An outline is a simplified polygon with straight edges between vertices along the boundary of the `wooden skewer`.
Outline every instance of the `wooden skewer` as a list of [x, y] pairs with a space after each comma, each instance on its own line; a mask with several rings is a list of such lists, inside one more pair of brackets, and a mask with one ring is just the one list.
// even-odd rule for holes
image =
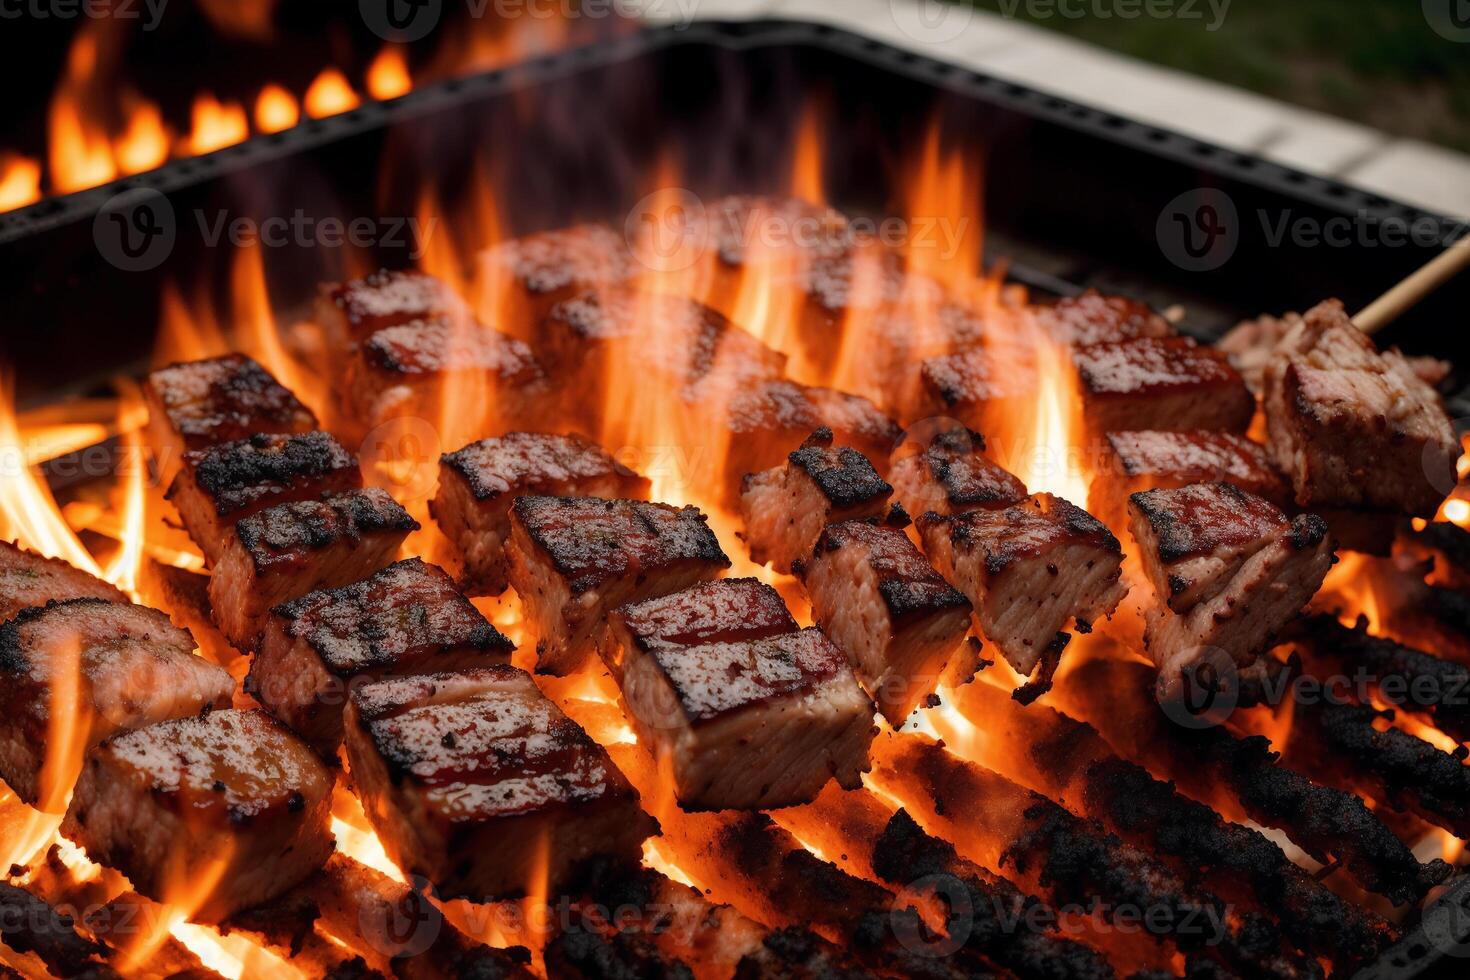
[[1466, 235], [1452, 244], [1432, 260], [1389, 290], [1352, 318], [1359, 328], [1370, 335], [1376, 333], [1395, 320], [1456, 274], [1470, 265], [1470, 235]]

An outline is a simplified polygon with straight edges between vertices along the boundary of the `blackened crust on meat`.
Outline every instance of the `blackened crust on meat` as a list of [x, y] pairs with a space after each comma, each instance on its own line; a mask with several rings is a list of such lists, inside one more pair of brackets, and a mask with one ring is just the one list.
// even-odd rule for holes
[[257, 432], [306, 432], [319, 427], [315, 415], [256, 361], [239, 353], [216, 358], [175, 364], [151, 373], [144, 386], [152, 410], [163, 412], [172, 430], [183, 440], [185, 448], [200, 448], [216, 442], [245, 438]]
[[943, 487], [950, 504], [961, 510], [972, 506], [987, 507], [1018, 503], [1027, 496], [1025, 485], [1017, 478], [983, 456], [985, 444], [982, 436], [971, 431], [957, 428], [949, 430], [937, 437], [923, 455], [934, 477]]
[[970, 608], [969, 600], [936, 572], [901, 529], [865, 521], [845, 521], [826, 526], [816, 545], [816, 553], [831, 552], [850, 546], [865, 547], [868, 563], [876, 574], [879, 593], [883, 599], [893, 621], [946, 609]]
[[243, 520], [235, 527], [239, 540], [258, 570], [275, 564], [300, 560], [303, 554], [324, 549], [339, 541], [377, 533], [411, 533], [421, 527], [385, 490], [369, 488], [316, 501], [297, 502], [278, 505]]
[[273, 487], [287, 487], [331, 481], [325, 489], [344, 490], [361, 483], [357, 460], [327, 432], [315, 431], [302, 434], [255, 434], [246, 439], [225, 443], [185, 454], [185, 465], [192, 473], [195, 482], [214, 504], [220, 516], [228, 515], [257, 501]]
[[361, 278], [324, 286], [322, 290], [322, 303], [341, 317], [342, 335], [333, 339], [340, 343], [360, 340], [383, 328], [416, 319], [439, 315], [457, 315], [463, 312], [463, 302], [440, 280], [415, 270], [397, 271], [382, 269]]
[[867, 457], [848, 446], [833, 448], [833, 434], [831, 428], [823, 427], [812, 434], [801, 447], [789, 455], [789, 461], [808, 475], [834, 507], [841, 509], [856, 507], [876, 498], [885, 498], [891, 494], [893, 488], [883, 480]]
[[490, 500], [509, 493], [551, 484], [613, 476], [626, 482], [630, 486], [647, 485], [647, 481], [609, 455], [598, 445], [578, 435], [569, 435], [516, 432], [474, 443], [441, 457], [441, 464], [462, 476], [476, 500]]
[[1317, 547], [1327, 537], [1329, 530], [1327, 522], [1316, 514], [1304, 514], [1293, 518], [1288, 541], [1296, 550], [1305, 550]]
[[[1059, 632], [1043, 650], [1032, 675], [1026, 683], [1016, 688], [1011, 697], [1022, 705], [1029, 705], [1051, 690], [1056, 672], [1059, 667], [1062, 655], [1069, 644], [1072, 637], [1069, 633]], [[1082, 629], [1083, 624], [1079, 621], [1077, 625], [1079, 632], [1088, 632]]]
[[[1061, 498], [1052, 498], [1050, 513], [1068, 534], [1108, 553], [1121, 556], [1122, 550], [1120, 542], [1105, 525], [1080, 508]], [[986, 560], [987, 571], [993, 575], [1000, 574], [1017, 561], [1035, 555], [1026, 540], [1004, 540], [996, 547], [989, 549]], [[949, 519], [950, 531], [955, 544], [968, 544], [975, 533], [968, 515], [961, 514]], [[1034, 499], [1007, 511], [1015, 511], [1017, 522], [1032, 518], [1031, 512], [1040, 508]], [[976, 541], [983, 545], [987, 541]]]
[[[1224, 546], [1241, 546], [1287, 526], [1287, 518], [1276, 506], [1229, 483], [1193, 484], [1176, 490], [1147, 491], [1131, 495], [1130, 502], [1147, 520], [1157, 540], [1157, 554], [1164, 563], [1173, 563], [1194, 556], [1207, 555]], [[1320, 543], [1326, 532], [1320, 519], [1314, 519], [1323, 532], [1312, 545]], [[1303, 527], [1303, 536], [1311, 530]]]

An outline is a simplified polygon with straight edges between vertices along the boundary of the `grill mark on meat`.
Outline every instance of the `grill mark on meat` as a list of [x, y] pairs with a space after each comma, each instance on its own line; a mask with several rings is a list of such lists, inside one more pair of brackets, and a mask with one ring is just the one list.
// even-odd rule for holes
[[805, 472], [834, 507], [842, 509], [858, 506], [876, 498], [887, 499], [893, 488], [881, 478], [867, 457], [848, 447], [834, 447], [834, 436], [831, 428], [821, 427], [803, 442], [802, 446], [788, 455], [789, 463]]
[[460, 475], [477, 501], [491, 500], [506, 495], [524, 495], [551, 487], [574, 487], [583, 481], [612, 478], [632, 486], [647, 487], [648, 481], [609, 455], [598, 445], [578, 435], [513, 432], [500, 437], [481, 440], [441, 457], [442, 466]]
[[774, 588], [754, 578], [709, 581], [665, 596], [623, 606], [612, 613], [612, 621], [642, 650], [651, 650], [658, 646], [691, 647], [711, 643], [732, 643], [797, 632], [799, 628], [780, 596]]
[[327, 432], [316, 431], [303, 434], [255, 434], [246, 439], [217, 445], [185, 454], [185, 467], [192, 475], [195, 484], [213, 504], [218, 515], [224, 517], [292, 492], [311, 492], [319, 488], [325, 490], [344, 490], [360, 484], [361, 480], [356, 460]]
[[357, 541], [368, 535], [387, 533], [407, 534], [420, 529], [420, 525], [384, 491], [378, 488], [368, 488], [357, 492], [335, 495], [320, 501], [301, 501], [274, 506], [243, 520], [236, 527], [237, 534], [246, 554], [258, 572], [265, 572], [277, 566], [300, 563], [312, 552], [322, 550], [342, 540]]
[[292, 433], [310, 431], [319, 427], [315, 415], [256, 361], [239, 353], [221, 357], [175, 364], [151, 373], [143, 385], [156, 428], [162, 422], [185, 449], [198, 449], [217, 442], [241, 439], [260, 432]]
[[[1286, 516], [1270, 502], [1224, 482], [1187, 486], [1176, 490], [1135, 493], [1129, 499], [1152, 527], [1158, 557], [1168, 565], [1188, 558], [1209, 555], [1220, 549], [1235, 549], [1262, 542], [1263, 537], [1289, 527]], [[1295, 547], [1308, 547], [1307, 537], [1316, 530], [1326, 534], [1319, 520], [1292, 532]]]

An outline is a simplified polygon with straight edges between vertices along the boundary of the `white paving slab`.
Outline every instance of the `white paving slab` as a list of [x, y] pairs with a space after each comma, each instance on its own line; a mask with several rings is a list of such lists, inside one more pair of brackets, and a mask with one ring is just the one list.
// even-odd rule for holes
[[1441, 211], [1463, 218], [1470, 218], [1470, 158], [1446, 149], [1414, 140], [1396, 140], [1341, 176], [1349, 183], [1428, 209]]

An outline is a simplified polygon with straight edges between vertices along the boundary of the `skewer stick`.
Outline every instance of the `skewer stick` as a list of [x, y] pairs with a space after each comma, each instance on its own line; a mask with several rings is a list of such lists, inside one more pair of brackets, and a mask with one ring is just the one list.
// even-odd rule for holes
[[1370, 304], [1353, 318], [1357, 326], [1367, 334], [1374, 334], [1395, 320], [1456, 274], [1470, 265], [1470, 235], [1462, 237], [1421, 268], [1407, 277]]

